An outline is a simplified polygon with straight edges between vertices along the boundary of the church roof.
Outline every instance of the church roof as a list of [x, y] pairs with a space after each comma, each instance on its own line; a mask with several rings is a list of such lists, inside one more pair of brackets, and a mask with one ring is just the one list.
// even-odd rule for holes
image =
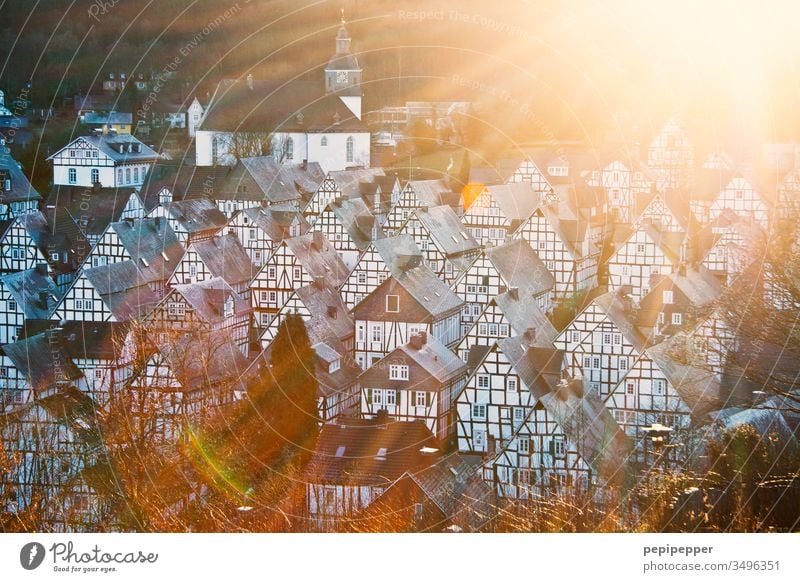
[[285, 81], [266, 81], [225, 79], [220, 82], [199, 130], [231, 132], [253, 131], [261, 133], [272, 130], [283, 132], [314, 133], [368, 133], [368, 129], [341, 100], [336, 94], [325, 94], [322, 82], [298, 80]]

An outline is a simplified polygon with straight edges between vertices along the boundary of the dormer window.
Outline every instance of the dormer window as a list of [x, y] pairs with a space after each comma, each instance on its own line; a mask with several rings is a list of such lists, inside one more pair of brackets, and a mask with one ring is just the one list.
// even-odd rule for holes
[[329, 373], [333, 373], [337, 371], [341, 368], [341, 361], [340, 359], [336, 359], [332, 361], [331, 361], [329, 365]]
[[229, 296], [226, 300], [224, 306], [224, 313], [225, 317], [229, 317], [233, 316], [234, 312], [234, 300], [232, 296]]

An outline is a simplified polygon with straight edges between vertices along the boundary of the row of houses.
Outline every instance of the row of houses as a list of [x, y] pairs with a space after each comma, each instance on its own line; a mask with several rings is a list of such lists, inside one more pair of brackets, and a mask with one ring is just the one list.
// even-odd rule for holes
[[[54, 155], [54, 186], [42, 205], [29, 187], [24, 204], [10, 205], [3, 235], [0, 298], [7, 307], [1, 327], [3, 403], [8, 414], [41, 409], [42, 400], [73, 387], [101, 408], [121, 394], [150, 394], [159, 438], [168, 443], [179, 437], [183, 421], [246, 396], [241, 379], [264, 374], [279, 324], [291, 313], [304, 318], [317, 359], [321, 432], [318, 454], [338, 440], [333, 456], [352, 463], [350, 435], [390, 430], [421, 442], [420, 458], [462, 464], [500, 499], [525, 500], [620, 482], [631, 469], [654, 461], [646, 436], [653, 425], [667, 426], [678, 435], [706, 422], [710, 412], [748, 401], [725, 381], [727, 351], [736, 350], [736, 334], [713, 308], [723, 289], [743, 273], [754, 235], [765, 234], [757, 206], [742, 207], [721, 182], [719, 215], [676, 211], [684, 190], [637, 189], [634, 198], [643, 211], [625, 218], [614, 209], [615, 192], [592, 172], [570, 176], [569, 166], [525, 160], [502, 185], [476, 182], [463, 192], [454, 192], [446, 180], [403, 181], [379, 169], [324, 172], [316, 163], [282, 164], [270, 158], [245, 158], [232, 167], [170, 167], [151, 157], [141, 184], [70, 184], [72, 162], [101, 160], [113, 178], [149, 153], [130, 139], [115, 136], [80, 138]], [[391, 472], [372, 487], [325, 465], [315, 456], [309, 469], [305, 511], [321, 528], [326, 519], [363, 512], [400, 479], [415, 481], [426, 462]], [[568, 324], [554, 327], [553, 310], [592, 292]], [[678, 466], [692, 456], [689, 438], [669, 459]], [[17, 508], [25, 505], [24, 487], [15, 487]], [[369, 457], [380, 461], [391, 447], [380, 447]]]

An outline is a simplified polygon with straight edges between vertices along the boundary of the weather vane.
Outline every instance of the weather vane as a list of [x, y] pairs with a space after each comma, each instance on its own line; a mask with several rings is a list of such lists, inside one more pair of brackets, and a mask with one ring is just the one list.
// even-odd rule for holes
[[346, 23], [345, 18], [345, 9], [343, 8], [341, 8], [341, 23], [344, 24]]

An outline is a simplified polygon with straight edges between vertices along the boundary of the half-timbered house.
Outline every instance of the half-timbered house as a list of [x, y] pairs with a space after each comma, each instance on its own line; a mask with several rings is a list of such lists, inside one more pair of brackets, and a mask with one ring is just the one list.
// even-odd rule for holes
[[480, 246], [465, 228], [451, 207], [447, 205], [442, 205], [430, 207], [423, 205], [412, 211], [408, 219], [397, 232], [401, 234], [409, 234], [423, 253], [425, 264], [445, 282], [450, 284], [479, 256]]
[[322, 232], [338, 252], [349, 272], [354, 268], [360, 257], [372, 241], [382, 236], [380, 225], [361, 198], [341, 198], [334, 201], [319, 215], [312, 228], [317, 231]]
[[212, 238], [218, 235], [228, 222], [226, 215], [219, 210], [210, 199], [199, 198], [172, 202], [165, 204], [160, 204], [153, 209], [148, 216], [152, 218], [159, 217], [165, 218], [180, 241], [187, 246], [195, 242]]
[[359, 379], [361, 390], [361, 415], [367, 418], [375, 418], [379, 411], [385, 411], [391, 418], [402, 421], [422, 420], [441, 443], [449, 447], [455, 445], [454, 401], [464, 387], [466, 365], [438, 340], [428, 336], [425, 331], [411, 336], [407, 344], [398, 347], [377, 363], [362, 373]]
[[352, 312], [355, 323], [355, 356], [357, 364], [365, 369], [374, 364], [398, 347], [407, 343], [414, 333], [426, 332], [451, 349], [460, 340], [459, 315], [464, 302], [454, 293], [425, 265], [408, 268], [386, 280], [355, 307]]
[[48, 274], [46, 264], [42, 263], [29, 270], [12, 273], [0, 277], [0, 336], [0, 345], [17, 341], [23, 337], [25, 328], [34, 324], [48, 320], [59, 298], [59, 292], [55, 284]]
[[359, 168], [355, 169], [333, 171], [328, 173], [319, 185], [317, 189], [312, 195], [305, 207], [303, 213], [309, 223], [313, 225], [321, 213], [333, 202], [343, 198], [349, 199], [359, 197], [361, 184], [370, 182], [379, 177], [385, 176], [383, 169], [379, 168]]
[[635, 156], [625, 159], [613, 158], [603, 164], [601, 168], [591, 172], [587, 181], [590, 186], [603, 188], [606, 193], [609, 211], [614, 214], [617, 222], [630, 223], [634, 218], [634, 210], [637, 199], [652, 192], [657, 183], [657, 179], [647, 167], [635, 160]]
[[0, 137], [0, 179], [0, 220], [9, 220], [37, 211], [38, 205], [41, 200], [41, 196], [32, 186], [23, 171], [19, 163], [8, 154], [4, 143]]
[[10, 273], [22, 271], [33, 268], [38, 263], [46, 263], [48, 259], [38, 246], [26, 227], [29, 222], [39, 221], [42, 227], [46, 227], [46, 219], [42, 213], [36, 212], [12, 219], [0, 222], [0, 273]]
[[193, 242], [178, 263], [170, 280], [170, 285], [193, 283], [201, 282], [213, 277], [221, 277], [237, 293], [243, 296], [246, 300], [250, 299], [250, 290], [249, 285], [257, 271], [235, 233], [230, 232], [223, 235]]
[[691, 185], [694, 177], [695, 154], [693, 144], [676, 117], [668, 120], [658, 133], [654, 136], [647, 149], [647, 165], [653, 172], [657, 179], [657, 188], [661, 193], [673, 189], [681, 189]]
[[683, 233], [662, 231], [651, 225], [642, 225], [629, 236], [620, 229], [619, 233], [625, 238], [619, 239], [614, 252], [608, 261], [609, 290], [618, 290], [628, 286], [633, 297], [640, 298], [648, 294], [651, 287], [651, 275], [668, 275], [674, 272], [686, 257], [686, 238]]
[[544, 312], [550, 311], [552, 304], [552, 292], [555, 280], [537, 254], [525, 240], [512, 240], [498, 247], [491, 246], [485, 248], [470, 266], [465, 269], [452, 286], [453, 291], [465, 302], [461, 315], [461, 334], [465, 334], [471, 325], [475, 321], [492, 298], [510, 289], [516, 289], [521, 296], [533, 302]]
[[277, 205], [254, 207], [235, 213], [228, 223], [228, 231], [233, 229], [254, 265], [259, 268], [263, 266], [264, 262], [271, 256], [277, 245], [288, 238], [299, 236], [308, 232], [310, 226], [300, 212], [291, 206]]
[[316, 446], [303, 476], [305, 487], [305, 514], [316, 528], [323, 530], [336, 528], [338, 521], [362, 511], [407, 471], [415, 472], [436, 462], [441, 456], [438, 443], [423, 422], [410, 422], [390, 421], [383, 416], [370, 420], [349, 420], [345, 423], [324, 425], [317, 439]]
[[624, 378], [646, 348], [646, 339], [636, 327], [633, 319], [635, 315], [632, 299], [621, 292], [609, 292], [597, 298], [577, 315], [569, 325], [561, 332], [553, 343], [565, 353], [564, 367], [569, 376], [575, 378], [582, 377], [588, 390], [604, 397]]
[[352, 309], [391, 275], [399, 273], [404, 269], [422, 264], [423, 259], [422, 254], [411, 236], [407, 235], [398, 235], [372, 241], [346, 279], [340, 290], [343, 299], [348, 308]]
[[520, 225], [528, 219], [537, 207], [539, 196], [528, 181], [508, 184], [488, 186], [476, 197], [465, 211], [463, 219], [464, 224], [477, 242], [481, 245], [501, 245], [516, 232]]
[[445, 196], [451, 190], [445, 180], [411, 180], [407, 182], [400, 192], [397, 200], [390, 211], [384, 224], [384, 231], [388, 237], [399, 233], [401, 228], [409, 218], [414, 210], [424, 206], [431, 207], [441, 205]]
[[309, 285], [318, 280], [324, 280], [328, 286], [339, 288], [348, 276], [348, 271], [335, 249], [321, 232], [309, 232], [304, 235], [287, 239], [280, 244], [254, 277], [250, 284], [252, 305], [255, 311], [256, 323], [262, 327], [266, 327], [274, 316], [284, 306], [296, 289]]

